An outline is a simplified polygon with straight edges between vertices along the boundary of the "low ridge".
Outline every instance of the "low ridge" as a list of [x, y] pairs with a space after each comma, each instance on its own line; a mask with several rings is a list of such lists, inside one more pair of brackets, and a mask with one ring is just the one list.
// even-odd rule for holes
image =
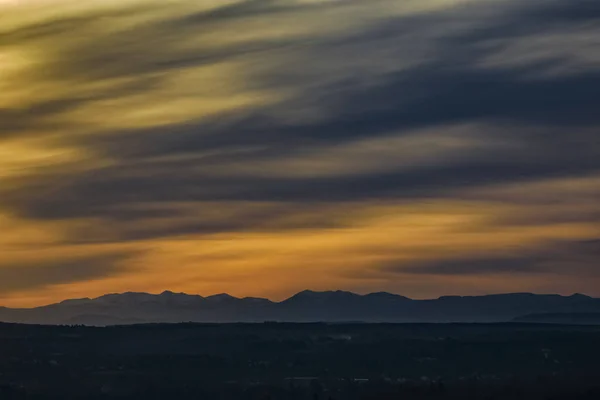
[[515, 293], [478, 296], [443, 296], [437, 299], [417, 300], [386, 292], [379, 292], [362, 295], [346, 291], [319, 291], [304, 290], [280, 302], [254, 297], [238, 298], [225, 293], [205, 297], [165, 291], [160, 294], [133, 292], [107, 294], [94, 299], [87, 298], [66, 300], [62, 302], [41, 307], [26, 309], [0, 308], [0, 321], [9, 322], [45, 324], [71, 324], [75, 322], [90, 325], [145, 323], [208, 322], [259, 322], [270, 321], [293, 322], [346, 322], [350, 321], [373, 322], [507, 322], [529, 315], [549, 314], [600, 313], [600, 300], [585, 295], [575, 294], [570, 296]]

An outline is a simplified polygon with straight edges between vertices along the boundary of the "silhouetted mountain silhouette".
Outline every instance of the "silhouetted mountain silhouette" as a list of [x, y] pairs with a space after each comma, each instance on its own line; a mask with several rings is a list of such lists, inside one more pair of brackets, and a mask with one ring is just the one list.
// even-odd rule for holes
[[87, 298], [66, 300], [56, 304], [29, 309], [13, 309], [0, 307], [0, 321], [43, 324], [71, 324], [104, 325], [163, 322], [167, 323], [184, 322], [259, 322], [270, 321], [293, 322], [338, 322], [351, 321], [374, 322], [507, 322], [522, 316], [534, 314], [564, 314], [600, 312], [600, 300], [580, 294], [569, 296], [522, 293], [476, 296], [446, 296], [430, 300], [413, 300], [402, 296], [384, 292], [361, 295], [344, 291], [334, 291], [318, 292], [306, 290], [278, 303], [262, 298], [237, 298], [227, 294], [221, 294], [205, 297], [167, 291], [160, 294], [136, 293], [109, 294], [93, 299]]

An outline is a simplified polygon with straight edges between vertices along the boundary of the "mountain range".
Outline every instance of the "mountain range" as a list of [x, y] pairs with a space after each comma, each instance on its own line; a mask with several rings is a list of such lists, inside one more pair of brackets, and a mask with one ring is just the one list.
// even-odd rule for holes
[[225, 294], [205, 297], [167, 291], [160, 294], [136, 293], [109, 294], [96, 298], [74, 299], [36, 308], [19, 309], [0, 307], [0, 321], [18, 323], [41, 324], [78, 324], [98, 326], [146, 323], [213, 322], [219, 323], [238, 322], [401, 322], [453, 322], [484, 323], [516, 321], [535, 314], [537, 319], [544, 320], [538, 315], [559, 314], [600, 313], [600, 299], [580, 294], [569, 296], [520, 293], [474, 296], [446, 296], [430, 300], [414, 300], [403, 296], [383, 292], [361, 295], [344, 291], [332, 291], [318, 292], [306, 290], [278, 303], [264, 298], [238, 298]]

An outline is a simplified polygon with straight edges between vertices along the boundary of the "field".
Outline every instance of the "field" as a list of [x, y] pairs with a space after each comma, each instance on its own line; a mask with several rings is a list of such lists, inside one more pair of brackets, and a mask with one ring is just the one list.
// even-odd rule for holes
[[448, 399], [452, 398], [493, 399], [600, 399], [600, 367], [600, 327], [517, 324], [298, 324], [267, 323], [263, 324], [199, 324], [145, 325], [99, 328], [79, 326], [44, 326], [0, 324], [0, 399], [101, 398], [279, 399]]

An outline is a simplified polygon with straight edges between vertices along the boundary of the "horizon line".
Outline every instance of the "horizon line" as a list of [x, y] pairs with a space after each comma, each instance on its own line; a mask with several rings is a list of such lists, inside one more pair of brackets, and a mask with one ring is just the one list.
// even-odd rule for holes
[[261, 300], [265, 300], [275, 304], [282, 303], [300, 294], [309, 292], [318, 294], [329, 293], [344, 293], [364, 297], [377, 294], [385, 294], [403, 298], [413, 301], [434, 301], [446, 298], [471, 298], [496, 296], [519, 295], [548, 296], [556, 296], [565, 297], [582, 296], [594, 299], [598, 298], [581, 292], [577, 292], [567, 295], [556, 293], [515, 292], [504, 292], [475, 295], [442, 295], [436, 298], [431, 298], [415, 299], [400, 294], [384, 291], [369, 292], [362, 294], [346, 290], [337, 289], [333, 290], [316, 290], [306, 289], [292, 294], [282, 300], [277, 301], [264, 297], [249, 296], [241, 297], [234, 296], [224, 292], [204, 296], [200, 294], [196, 294], [166, 290], [158, 293], [130, 291], [106, 293], [97, 297], [67, 298], [57, 302], [30, 307], [8, 307], [0, 305], [0, 308], [19, 310], [34, 309], [57, 305], [70, 301], [85, 300], [97, 300], [109, 296], [118, 296], [130, 294], [137, 294], [155, 296], [159, 296], [169, 294], [190, 296], [206, 299], [219, 296], [227, 296], [239, 300], [249, 300], [254, 299]]

